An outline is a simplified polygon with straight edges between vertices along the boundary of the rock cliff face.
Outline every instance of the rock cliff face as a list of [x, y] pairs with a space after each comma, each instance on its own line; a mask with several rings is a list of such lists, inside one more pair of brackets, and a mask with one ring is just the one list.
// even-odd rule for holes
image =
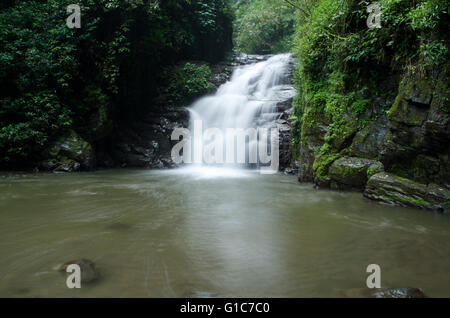
[[[392, 204], [438, 210], [448, 210], [450, 198], [450, 133], [449, 114], [450, 110], [449, 99], [449, 74], [444, 70], [430, 70], [420, 73], [404, 74], [401, 80], [391, 79], [389, 89], [397, 93], [394, 99], [380, 99], [370, 107], [366, 125], [361, 128], [350, 115], [348, 119], [349, 128], [339, 141], [339, 145], [332, 146], [339, 151], [331, 155], [324, 155], [321, 149], [325, 143], [328, 127], [331, 123], [323, 119], [314, 124], [303, 123], [301, 141], [298, 151], [300, 163], [298, 176], [300, 181], [314, 182], [317, 187], [330, 187], [336, 189], [353, 189], [364, 191], [364, 195], [368, 198]], [[388, 111], [383, 111], [386, 105], [391, 105]]]

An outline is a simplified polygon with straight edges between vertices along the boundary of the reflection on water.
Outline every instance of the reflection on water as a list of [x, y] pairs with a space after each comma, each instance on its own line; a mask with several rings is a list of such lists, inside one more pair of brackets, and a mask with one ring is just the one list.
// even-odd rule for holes
[[[0, 297], [201, 297], [216, 296], [271, 297], [336, 297], [346, 290], [365, 287], [367, 264], [380, 264], [382, 285], [388, 287], [420, 287], [430, 296], [450, 297], [450, 217], [419, 210], [381, 205], [365, 200], [360, 194], [313, 190], [311, 184], [298, 184], [295, 177], [280, 175], [261, 175], [256, 172], [213, 169], [199, 171], [194, 168], [190, 170], [155, 171], [143, 170], [117, 170], [67, 175], [47, 174], [28, 175], [12, 174], [0, 176]], [[99, 281], [75, 291], [67, 289], [64, 276], [55, 270], [64, 262], [82, 257], [94, 260], [102, 276]]]

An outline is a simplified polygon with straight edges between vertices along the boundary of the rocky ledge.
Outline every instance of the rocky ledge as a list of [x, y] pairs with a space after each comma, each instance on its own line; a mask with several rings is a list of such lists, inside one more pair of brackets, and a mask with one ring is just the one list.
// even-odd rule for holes
[[365, 197], [386, 203], [431, 210], [448, 211], [450, 199], [450, 113], [448, 93], [448, 69], [430, 69], [423, 72], [387, 75], [379, 84], [389, 95], [373, 97], [363, 112], [359, 115], [351, 111], [345, 114], [344, 123], [339, 134], [330, 134], [332, 125], [336, 125], [328, 116], [316, 115], [317, 110], [308, 105], [303, 109], [302, 128], [296, 133], [302, 137], [294, 153], [299, 163], [299, 172], [298, 177], [300, 182], [314, 182], [316, 187], [340, 190], [355, 190], [364, 192]]
[[364, 196], [370, 199], [379, 201], [390, 204], [396, 204], [408, 207], [417, 207], [430, 210], [443, 211], [450, 212], [450, 191], [443, 187], [433, 183], [428, 184], [428, 185], [416, 182], [406, 178], [400, 177], [390, 173], [382, 172], [373, 175], [368, 181], [364, 192]]

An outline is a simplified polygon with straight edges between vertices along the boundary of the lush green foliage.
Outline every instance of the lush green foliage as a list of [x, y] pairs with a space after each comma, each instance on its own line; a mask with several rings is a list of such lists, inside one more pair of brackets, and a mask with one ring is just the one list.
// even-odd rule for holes
[[323, 167], [319, 162], [321, 158], [329, 158], [341, 151], [350, 137], [377, 114], [371, 107], [386, 109], [391, 105], [396, 94], [399, 76], [412, 67], [417, 68], [424, 72], [433, 67], [448, 67], [449, 47], [447, 34], [449, 29], [448, 4], [447, 0], [378, 0], [381, 10], [381, 28], [369, 29], [366, 24], [368, 14], [366, 10], [370, 2], [353, 0], [298, 0], [293, 2], [297, 8], [297, 19], [294, 51], [299, 61], [295, 76], [299, 94], [295, 100], [293, 119], [297, 130], [294, 135], [301, 136], [294, 139], [297, 144], [301, 142], [302, 133], [309, 128], [320, 123], [328, 124], [328, 131], [325, 137], [326, 142], [318, 154], [319, 158], [315, 164], [315, 171], [319, 174]]
[[219, 60], [231, 45], [231, 11], [225, 0], [171, 0], [167, 1], [149, 0], [78, 0], [82, 8], [80, 29], [69, 29], [66, 25], [66, 6], [74, 2], [70, 0], [51, 0], [45, 1], [31, 0], [27, 1], [7, 1], [0, 6], [0, 154], [0, 166], [23, 166], [25, 161], [34, 161], [37, 154], [48, 146], [51, 141], [71, 126], [89, 140], [103, 138], [118, 120], [133, 120], [146, 111], [151, 104], [151, 100], [162, 92], [161, 83], [167, 82], [163, 70], [181, 60], [193, 59], [211, 62]]
[[242, 51], [248, 53], [259, 53], [257, 54], [287, 52], [290, 50], [293, 32], [294, 18], [295, 17], [293, 7], [283, 0], [254, 0], [252, 1], [238, 1], [236, 4], [235, 37], [234, 41], [237, 48]]
[[211, 68], [207, 65], [198, 65], [188, 62], [183, 65], [174, 69], [171, 73], [169, 79], [169, 83], [166, 92], [170, 95], [172, 100], [177, 103], [183, 103], [185, 104], [190, 102], [195, 98], [207, 93], [211, 88], [209, 81], [211, 77]]

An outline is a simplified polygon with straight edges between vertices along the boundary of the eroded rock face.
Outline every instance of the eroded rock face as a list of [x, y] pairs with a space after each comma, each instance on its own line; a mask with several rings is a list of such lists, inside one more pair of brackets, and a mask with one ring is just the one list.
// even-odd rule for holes
[[[353, 188], [366, 189], [365, 193], [368, 198], [406, 206], [412, 206], [430, 209], [442, 209], [447, 210], [445, 202], [449, 201], [440, 189], [450, 190], [450, 109], [448, 91], [448, 71], [444, 69], [422, 69], [412, 67], [413, 71], [403, 75], [400, 81], [400, 74], [389, 74], [385, 79], [384, 91], [397, 94], [374, 97], [364, 113], [358, 115], [349, 110], [344, 116], [341, 133], [330, 136], [328, 132], [332, 122], [321, 109], [319, 104], [304, 105], [300, 145], [297, 152], [299, 163], [299, 181], [314, 181], [316, 187], [343, 189]], [[389, 176], [384, 182], [377, 174], [386, 170]], [[414, 194], [413, 189], [421, 189], [421, 194]], [[348, 158], [360, 158], [352, 161]], [[373, 160], [371, 166], [367, 160]]]
[[380, 159], [384, 164], [387, 170], [418, 182], [425, 183], [436, 183], [450, 189], [450, 173], [447, 168], [450, 164], [449, 160], [450, 148], [450, 120], [449, 115], [450, 107], [448, 99], [446, 76], [445, 72], [430, 71], [429, 77], [415, 75], [403, 80], [399, 88], [399, 93], [394, 104], [389, 111], [389, 130], [385, 138], [382, 150], [380, 154]]
[[382, 172], [373, 175], [368, 181], [364, 192], [364, 196], [370, 199], [384, 202], [390, 204], [396, 204], [404, 206], [443, 211], [446, 205], [450, 200], [450, 190], [436, 184], [430, 184], [428, 185], [412, 181], [412, 180], [397, 176], [391, 173]]
[[379, 154], [383, 146], [383, 142], [388, 130], [388, 124], [387, 115], [381, 114], [376, 121], [373, 121], [368, 124], [368, 126], [358, 131], [355, 135], [349, 148], [344, 151], [344, 154], [348, 154], [350, 156], [366, 158], [371, 159], [378, 159]]
[[[328, 130], [327, 124], [320, 124], [311, 127], [307, 126], [303, 126], [303, 134], [304, 138], [300, 141], [299, 157], [298, 172], [298, 180], [301, 182], [315, 182], [317, 185], [326, 187], [329, 186], [329, 182], [320, 182], [320, 185], [315, 181], [314, 181], [317, 176], [314, 175], [313, 166], [316, 154], [324, 143], [324, 138]], [[321, 178], [316, 178], [318, 180]]]

